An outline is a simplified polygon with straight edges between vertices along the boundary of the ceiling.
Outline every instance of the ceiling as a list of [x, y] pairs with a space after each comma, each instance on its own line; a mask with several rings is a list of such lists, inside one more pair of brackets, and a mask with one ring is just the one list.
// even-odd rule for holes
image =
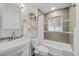
[[37, 8], [38, 8], [44, 13], [46, 13], [52, 11], [51, 8], [54, 7], [56, 9], [54, 10], [59, 9], [65, 8], [70, 6], [70, 3], [30, 3]]

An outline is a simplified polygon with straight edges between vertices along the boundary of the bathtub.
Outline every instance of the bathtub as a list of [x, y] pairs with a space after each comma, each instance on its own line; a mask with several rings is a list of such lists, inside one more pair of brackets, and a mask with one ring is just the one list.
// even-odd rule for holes
[[[46, 46], [49, 50], [49, 55], [56, 56], [73, 56], [73, 51], [70, 44], [58, 42], [45, 39], [44, 38], [43, 45], [44, 46]], [[39, 45], [38, 40], [39, 39], [32, 39], [32, 45], [35, 45], [33, 47], [37, 46], [38, 43]]]
[[74, 56], [73, 51], [70, 44], [58, 42], [49, 40], [44, 40], [44, 46], [48, 47], [49, 49], [49, 53], [50, 55], [59, 56], [73, 56], [73, 54]]

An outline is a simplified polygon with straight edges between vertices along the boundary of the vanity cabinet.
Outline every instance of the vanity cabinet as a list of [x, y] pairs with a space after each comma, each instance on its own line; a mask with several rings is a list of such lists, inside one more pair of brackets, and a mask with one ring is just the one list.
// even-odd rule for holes
[[10, 46], [12, 44], [8, 43], [11, 44], [8, 46], [10, 47], [5, 49], [5, 50], [0, 51], [0, 56], [31, 56], [31, 43], [29, 42], [24, 43], [24, 41], [22, 44], [18, 45], [14, 44], [17, 46], [12, 47], [14, 46]]
[[[25, 45], [12, 51], [9, 53], [8, 56], [30, 56], [31, 55], [30, 52], [30, 47], [29, 43]], [[7, 56], [7, 55], [6, 55], [6, 56]]]

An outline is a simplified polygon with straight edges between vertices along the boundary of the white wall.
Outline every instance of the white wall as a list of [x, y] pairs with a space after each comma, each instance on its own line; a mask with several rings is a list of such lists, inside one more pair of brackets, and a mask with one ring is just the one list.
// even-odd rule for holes
[[79, 56], [79, 4], [76, 4], [76, 27], [74, 29], [74, 39], [73, 44], [74, 54]]
[[73, 6], [69, 8], [69, 21], [70, 19], [69, 24], [69, 32], [72, 32], [72, 34], [69, 34], [69, 43], [73, 46], [74, 35], [74, 31], [76, 18], [76, 8], [77, 7]]
[[30, 4], [28, 3], [24, 4], [25, 7], [24, 7], [23, 20], [26, 20], [24, 23], [23, 29], [24, 27], [23, 32], [24, 37], [30, 38], [33, 37], [37, 37], [37, 31], [33, 32], [32, 32], [28, 29], [30, 29], [30, 20], [29, 13], [31, 13], [31, 12], [35, 14], [37, 17], [37, 8], [36, 8]]
[[0, 18], [0, 29], [1, 31], [2, 24], [1, 15]]
[[44, 29], [42, 28], [44, 28], [43, 24], [44, 26], [43, 21], [44, 23], [44, 18], [43, 14], [42, 14], [38, 16], [38, 37], [39, 45], [42, 45], [43, 44], [44, 36]]

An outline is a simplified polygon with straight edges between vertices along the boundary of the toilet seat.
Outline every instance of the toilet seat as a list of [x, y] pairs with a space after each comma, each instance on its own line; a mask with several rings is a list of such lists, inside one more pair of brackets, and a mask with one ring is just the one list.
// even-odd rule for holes
[[48, 53], [49, 51], [49, 49], [47, 47], [43, 46], [39, 46], [35, 48], [37, 50], [41, 52], [43, 52]]
[[47, 47], [43, 46], [39, 46], [35, 48], [35, 55], [44, 56], [48, 56], [49, 50]]

